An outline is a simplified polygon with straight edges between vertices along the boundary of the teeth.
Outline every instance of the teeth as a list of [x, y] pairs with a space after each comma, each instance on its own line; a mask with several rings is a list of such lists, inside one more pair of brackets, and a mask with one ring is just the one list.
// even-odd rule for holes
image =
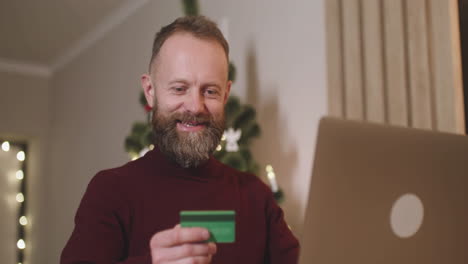
[[189, 123], [184, 123], [185, 126], [192, 127], [197, 126], [197, 124]]

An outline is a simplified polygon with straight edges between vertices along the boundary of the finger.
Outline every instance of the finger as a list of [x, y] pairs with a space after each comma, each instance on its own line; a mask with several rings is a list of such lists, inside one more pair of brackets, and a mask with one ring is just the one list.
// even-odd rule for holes
[[217, 250], [215, 243], [198, 243], [196, 244], [186, 244], [169, 248], [164, 248], [164, 252], [158, 252], [165, 255], [161, 259], [168, 260], [176, 260], [196, 256], [207, 256], [214, 255]]
[[154, 235], [151, 240], [150, 245], [152, 247], [170, 247], [187, 243], [201, 242], [205, 241], [209, 239], [210, 235], [207, 229], [203, 228], [195, 227], [188, 228], [175, 228], [159, 232]]
[[198, 256], [196, 257], [192, 257], [181, 259], [173, 262], [171, 263], [178, 264], [210, 264], [211, 262], [211, 256]]

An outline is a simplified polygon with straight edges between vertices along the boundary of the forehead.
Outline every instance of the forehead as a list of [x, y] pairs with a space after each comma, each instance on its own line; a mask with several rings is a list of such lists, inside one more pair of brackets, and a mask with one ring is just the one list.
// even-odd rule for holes
[[156, 76], [169, 73], [180, 73], [187, 72], [212, 75], [222, 75], [227, 77], [228, 63], [227, 56], [222, 46], [216, 40], [199, 38], [189, 33], [182, 32], [184, 33], [176, 33], [168, 38], [164, 43], [153, 63], [152, 71], [156, 74]]

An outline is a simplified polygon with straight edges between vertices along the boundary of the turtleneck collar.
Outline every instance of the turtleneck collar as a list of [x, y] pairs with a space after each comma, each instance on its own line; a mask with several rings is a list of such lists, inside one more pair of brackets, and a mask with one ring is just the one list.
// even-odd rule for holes
[[201, 181], [209, 181], [215, 179], [220, 178], [221, 174], [217, 173], [219, 168], [219, 162], [212, 156], [210, 156], [210, 159], [196, 168], [183, 168], [163, 154], [159, 149], [155, 148], [145, 154], [144, 159], [148, 162], [151, 167], [155, 169], [158, 173], [163, 172], [168, 172], [166, 176], [173, 177], [178, 177], [190, 180]]

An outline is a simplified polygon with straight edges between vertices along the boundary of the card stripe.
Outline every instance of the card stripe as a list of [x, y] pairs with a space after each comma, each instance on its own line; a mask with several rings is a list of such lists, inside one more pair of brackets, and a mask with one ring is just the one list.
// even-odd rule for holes
[[234, 221], [235, 219], [235, 215], [181, 215], [180, 218], [181, 222], [205, 222], [210, 221], [208, 222], [223, 221]]

